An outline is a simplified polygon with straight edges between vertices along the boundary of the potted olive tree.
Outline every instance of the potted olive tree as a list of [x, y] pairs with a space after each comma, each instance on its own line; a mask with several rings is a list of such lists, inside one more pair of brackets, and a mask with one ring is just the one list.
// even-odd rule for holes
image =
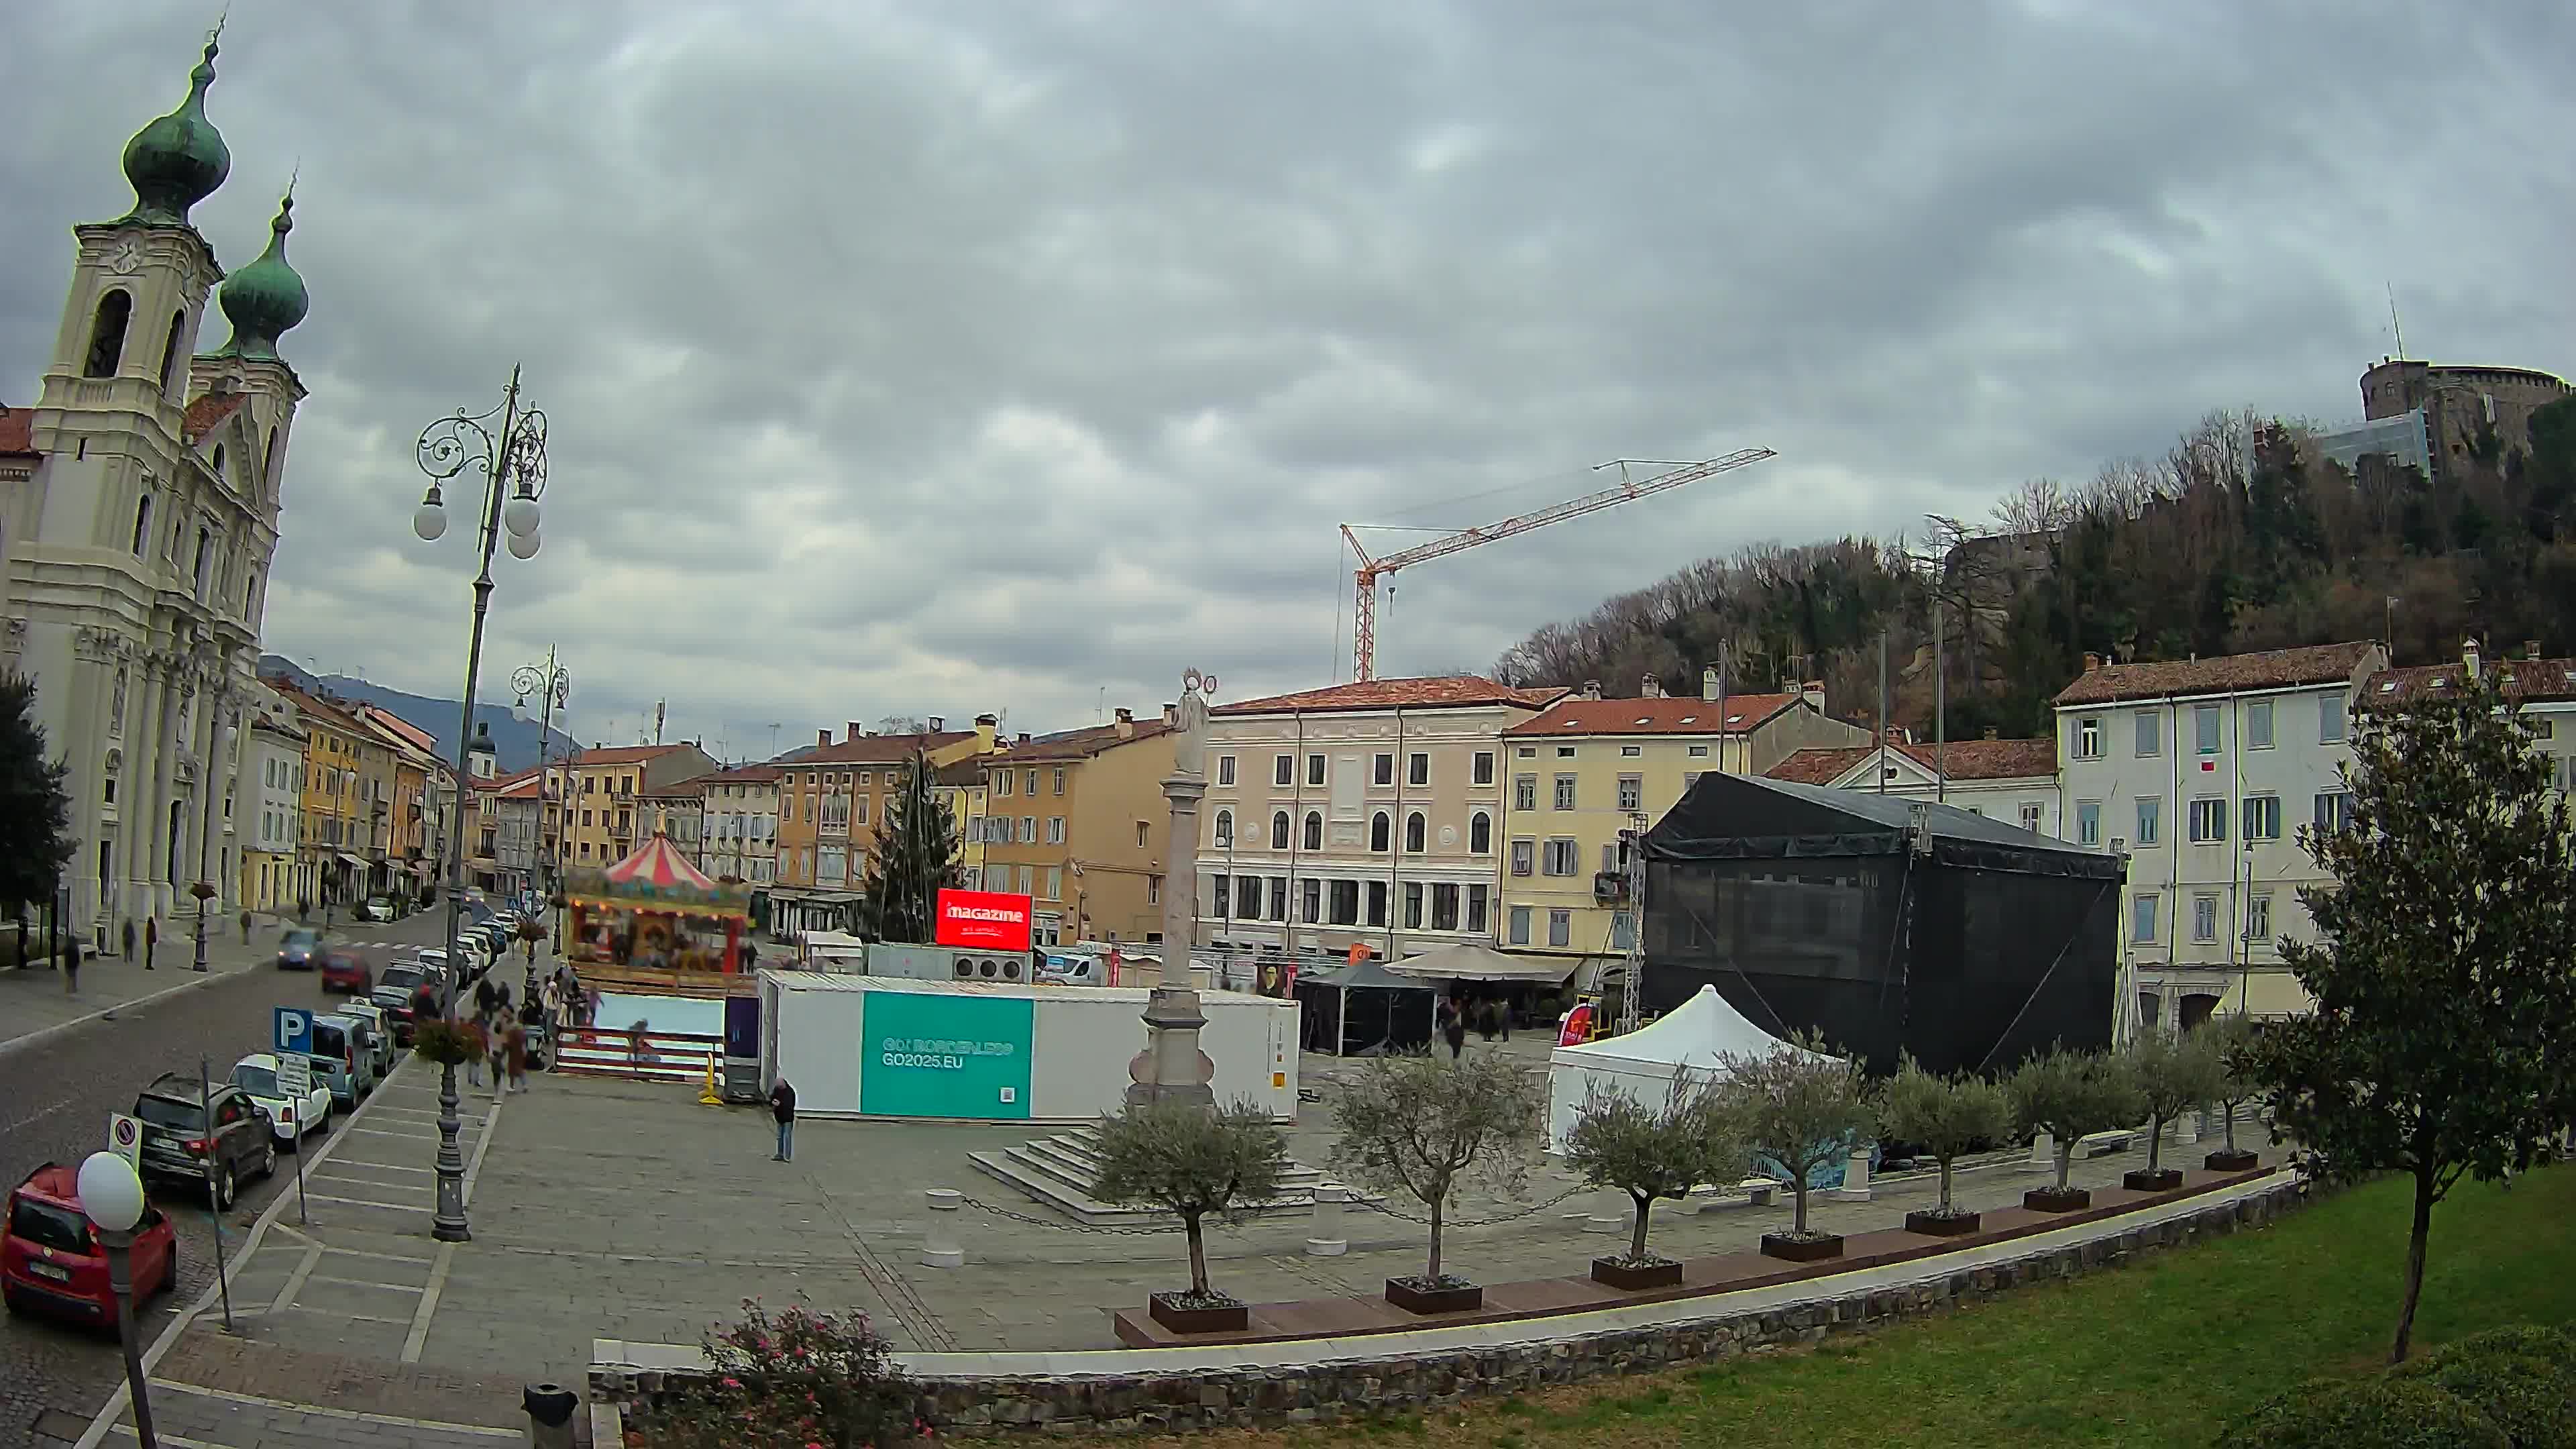
[[1160, 1207], [1180, 1218], [1186, 1234], [1192, 1282], [1187, 1293], [1155, 1293], [1149, 1296], [1149, 1314], [1175, 1333], [1241, 1331], [1248, 1326], [1248, 1308], [1239, 1300], [1211, 1288], [1202, 1225], [1211, 1212], [1231, 1223], [1250, 1207], [1275, 1197], [1288, 1162], [1285, 1134], [1265, 1110], [1245, 1100], [1218, 1111], [1172, 1103], [1132, 1105], [1098, 1123], [1094, 1149], [1101, 1164], [1094, 1189], [1103, 1201]]
[[2135, 1124], [2145, 1112], [2144, 1104], [2123, 1059], [2103, 1054], [2070, 1051], [2062, 1046], [2030, 1060], [2014, 1073], [2007, 1086], [2018, 1124], [2025, 1130], [2045, 1130], [2052, 1134], [2056, 1156], [2054, 1185], [2025, 1192], [2024, 1206], [2034, 1211], [2058, 1213], [2078, 1211], [2091, 1206], [2090, 1191], [2069, 1185], [2073, 1149], [2083, 1136]]
[[1665, 1104], [1650, 1108], [1625, 1092], [1594, 1086], [1587, 1094], [1563, 1145], [1566, 1165], [1592, 1187], [1626, 1191], [1635, 1206], [1631, 1242], [1626, 1255], [1595, 1257], [1590, 1277], [1606, 1285], [1633, 1291], [1681, 1285], [1683, 1275], [1681, 1262], [1648, 1252], [1646, 1245], [1652, 1204], [1659, 1199], [1683, 1199], [1696, 1185], [1742, 1177], [1748, 1158], [1731, 1123], [1727, 1122], [1713, 1077], [1678, 1072]]
[[2131, 1191], [2165, 1192], [2182, 1186], [2183, 1171], [2161, 1165], [2161, 1140], [2165, 1126], [2185, 1112], [2195, 1110], [2219, 1094], [2221, 1068], [2205, 1032], [2188, 1032], [2177, 1041], [2150, 1030], [2129, 1048], [2127, 1065], [2150, 1123], [2147, 1166], [2123, 1174], [2123, 1186]]
[[1898, 1073], [1881, 1088], [1877, 1101], [1878, 1126], [1882, 1135], [1911, 1145], [1935, 1160], [1939, 1169], [1939, 1201], [1933, 1209], [1909, 1211], [1904, 1222], [1907, 1232], [1952, 1237], [1978, 1231], [1982, 1214], [1953, 1206], [1954, 1164], [1961, 1155], [2006, 1137], [2013, 1124], [2011, 1105], [2000, 1087], [1973, 1072], [1946, 1077], [1925, 1070], [1909, 1055], [1902, 1059]]
[[2257, 1096], [2261, 1085], [2248, 1071], [2249, 1056], [2256, 1043], [2257, 1031], [2249, 1017], [2233, 1016], [2214, 1020], [2196, 1030], [2218, 1063], [2217, 1088], [2212, 1098], [2223, 1114], [2224, 1148], [2205, 1155], [2204, 1169], [2225, 1172], [2246, 1172], [2260, 1165], [2258, 1153], [2238, 1147], [2235, 1119], [2238, 1107]]
[[1809, 1228], [1808, 1211], [1811, 1178], [1818, 1170], [1848, 1156], [1854, 1143], [1870, 1132], [1872, 1116], [1860, 1064], [1831, 1055], [1820, 1037], [1803, 1034], [1758, 1055], [1726, 1054], [1719, 1064], [1721, 1110], [1737, 1127], [1752, 1152], [1778, 1166], [1787, 1175], [1795, 1204], [1791, 1231], [1762, 1235], [1762, 1254], [1804, 1263], [1839, 1256], [1844, 1244], [1841, 1235]]
[[1360, 1185], [1409, 1195], [1427, 1206], [1430, 1250], [1423, 1274], [1385, 1280], [1387, 1302], [1415, 1313], [1468, 1311], [1482, 1306], [1482, 1289], [1467, 1279], [1444, 1271], [1442, 1256], [1445, 1213], [1461, 1188], [1471, 1182], [1500, 1191], [1514, 1190], [1526, 1178], [1529, 1151], [1540, 1135], [1545, 1093], [1537, 1076], [1498, 1054], [1483, 1054], [1454, 1062], [1428, 1057], [1372, 1058], [1348, 1081], [1332, 1107], [1338, 1135], [1331, 1157], [1341, 1176]]

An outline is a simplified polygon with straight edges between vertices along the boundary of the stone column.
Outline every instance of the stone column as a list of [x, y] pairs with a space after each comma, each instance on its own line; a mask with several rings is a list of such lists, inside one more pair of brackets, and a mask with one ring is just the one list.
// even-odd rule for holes
[[1146, 1049], [1131, 1061], [1127, 1103], [1178, 1102], [1213, 1107], [1213, 1064], [1200, 1049], [1197, 1031], [1206, 1023], [1192, 984], [1192, 955], [1195, 943], [1196, 867], [1199, 807], [1207, 789], [1203, 771], [1207, 697], [1215, 681], [1193, 669], [1184, 675], [1173, 774], [1161, 783], [1170, 807], [1165, 880], [1162, 959], [1143, 1019], [1149, 1031]]
[[180, 683], [168, 660], [148, 657], [137, 666], [148, 682], [144, 694], [149, 706], [133, 714], [126, 734], [130, 742], [126, 788], [121, 795], [120, 815], [126, 823], [130, 887], [124, 913], [141, 927], [142, 921], [161, 907], [164, 890], [160, 879], [166, 848], [175, 711]]

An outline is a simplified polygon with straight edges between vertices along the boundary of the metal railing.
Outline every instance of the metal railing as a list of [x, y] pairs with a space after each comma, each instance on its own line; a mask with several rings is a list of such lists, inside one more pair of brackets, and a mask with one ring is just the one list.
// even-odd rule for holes
[[551, 1070], [568, 1075], [594, 1076], [644, 1081], [703, 1082], [712, 1065], [721, 1073], [723, 1042], [721, 1036], [603, 1028], [578, 1028], [565, 1032], [555, 1047]]

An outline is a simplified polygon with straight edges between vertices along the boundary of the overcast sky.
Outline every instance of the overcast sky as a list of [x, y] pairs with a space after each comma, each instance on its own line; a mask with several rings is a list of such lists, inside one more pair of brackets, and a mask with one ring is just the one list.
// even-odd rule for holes
[[[306, 382], [266, 623], [270, 650], [400, 687], [452, 697], [461, 680], [472, 562], [463, 521], [435, 548], [411, 538], [415, 435], [442, 411], [493, 404], [514, 361], [553, 425], [542, 556], [500, 561], [484, 688], [560, 644], [583, 739], [631, 738], [666, 696], [672, 729], [755, 756], [852, 719], [1006, 710], [1012, 730], [1088, 725], [1102, 707], [1157, 708], [1185, 665], [1214, 670], [1231, 699], [1346, 676], [1350, 579], [1336, 524], [1475, 525], [1596, 486], [1595, 463], [1774, 447], [1782, 456], [1733, 476], [1402, 573], [1381, 625], [1380, 673], [1483, 667], [1530, 628], [1743, 542], [1915, 528], [1926, 510], [1978, 512], [2019, 480], [2160, 448], [2208, 407], [2246, 404], [2332, 422], [2358, 416], [2357, 375], [2389, 350], [2389, 285], [2416, 355], [2572, 370], [2576, 10], [2564, 4], [2280, 3], [1352, 3], [335, 3], [233, 0], [210, 109], [234, 156], [230, 180], [196, 217], [227, 266], [251, 261], [290, 169], [302, 168], [291, 251], [314, 307], [283, 348]], [[8, 0], [0, 401], [32, 402], [68, 281], [72, 224], [122, 214], [124, 140], [179, 99], [214, 4]]]

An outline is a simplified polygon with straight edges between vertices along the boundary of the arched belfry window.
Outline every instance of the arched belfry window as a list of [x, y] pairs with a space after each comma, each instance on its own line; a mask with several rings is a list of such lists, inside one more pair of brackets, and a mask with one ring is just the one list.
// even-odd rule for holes
[[212, 470], [220, 481], [225, 481], [226, 450], [223, 444], [218, 443], [213, 450], [211, 458]]
[[171, 317], [159, 374], [165, 393], [178, 385], [173, 373], [187, 319], [184, 311], [174, 313]]
[[132, 551], [137, 557], [142, 557], [151, 538], [151, 522], [153, 499], [151, 494], [145, 493], [138, 502], [133, 530]]
[[276, 486], [277, 455], [279, 436], [277, 427], [272, 425], [268, 430], [264, 447], [261, 477], [257, 491], [263, 496]]
[[101, 299], [96, 312], [83, 375], [92, 378], [106, 378], [114, 375], [119, 365], [130, 319], [132, 301], [130, 293], [122, 289], [108, 291]]

